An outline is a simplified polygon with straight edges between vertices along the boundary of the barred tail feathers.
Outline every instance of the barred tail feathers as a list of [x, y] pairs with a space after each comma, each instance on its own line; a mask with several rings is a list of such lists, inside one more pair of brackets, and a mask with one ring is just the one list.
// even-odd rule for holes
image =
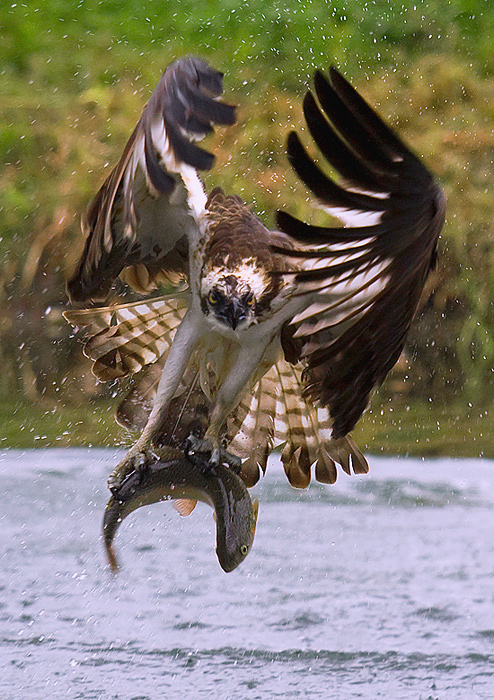
[[248, 393], [240, 402], [228, 426], [228, 434], [234, 436], [229, 445], [229, 450], [243, 459], [241, 475], [248, 488], [252, 486], [259, 480], [261, 468], [265, 472], [269, 455], [273, 448], [274, 430], [274, 418], [276, 411], [277, 394], [276, 375], [274, 366], [261, 379], [252, 392]]
[[277, 444], [284, 445], [281, 456], [287, 477], [291, 485], [297, 488], [306, 488], [310, 482], [312, 465], [318, 482], [333, 484], [337, 477], [336, 464], [340, 464], [346, 473], [367, 473], [368, 466], [364, 456], [350, 435], [336, 440], [331, 437], [332, 420], [327, 409], [316, 407], [304, 400], [300, 369], [283, 360], [272, 367], [251, 392], [242, 398], [228, 426], [228, 434], [231, 438], [229, 449], [243, 459], [242, 476], [248, 487], [253, 486], [260, 478], [260, 468], [265, 473], [268, 455]]
[[[339, 439], [332, 438], [328, 446], [328, 452], [335, 461], [340, 464], [346, 473], [350, 475], [352, 469], [354, 474], [366, 474], [369, 470], [369, 466], [365, 457], [358, 446], [349, 434], [344, 437]], [[319, 479], [316, 472], [316, 478]]]
[[[254, 388], [242, 398], [227, 424], [227, 438], [229, 449], [243, 459], [242, 476], [248, 486], [254, 485], [266, 468], [268, 456], [277, 444], [283, 444], [282, 459], [287, 477], [292, 486], [305, 489], [311, 480], [311, 467], [315, 464], [315, 478], [322, 483], [335, 483], [337, 462], [348, 473], [366, 473], [369, 467], [362, 453], [349, 435], [336, 440], [331, 437], [332, 421], [327, 410], [313, 406], [303, 398], [303, 385], [299, 368], [281, 360], [266, 373]], [[88, 336], [84, 348], [85, 354], [93, 360], [93, 372], [102, 382], [137, 373], [133, 387], [118, 407], [116, 420], [127, 428], [141, 430], [146, 423], [173, 334], [185, 314], [187, 303], [186, 295], [159, 297], [151, 301], [91, 309], [66, 311], [64, 315], [73, 326], [88, 326]], [[176, 442], [185, 437], [190, 425], [207, 421], [210, 393], [197, 378], [197, 367], [192, 363], [182, 381], [170, 409], [169, 428], [162, 437], [163, 442]]]
[[312, 462], [310, 456], [310, 450], [307, 439], [307, 435], [302, 418], [307, 409], [301, 398], [301, 393], [298, 383], [293, 381], [293, 369], [288, 363], [281, 361], [276, 365], [278, 376], [279, 392], [275, 425], [276, 429], [275, 436], [278, 441], [285, 443], [281, 455], [286, 475], [291, 485], [297, 488], [305, 488], [309, 485], [311, 476], [310, 472]]
[[[332, 419], [327, 409], [315, 406], [304, 399], [300, 368], [283, 361], [277, 364], [281, 388], [280, 405], [282, 409], [281, 417], [286, 426], [285, 446], [282, 452], [282, 459], [288, 479], [293, 486], [306, 489], [310, 481], [312, 464], [315, 468], [315, 479], [321, 483], [332, 484], [336, 481], [337, 475], [336, 463], [340, 465], [346, 473], [366, 473], [368, 469], [367, 461], [350, 435], [335, 440], [332, 436]], [[275, 436], [281, 441], [283, 434]]]

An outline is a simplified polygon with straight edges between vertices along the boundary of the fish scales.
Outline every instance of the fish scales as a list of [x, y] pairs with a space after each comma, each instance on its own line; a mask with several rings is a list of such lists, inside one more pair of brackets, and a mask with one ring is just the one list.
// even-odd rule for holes
[[145, 469], [140, 475], [136, 471], [126, 479], [116, 494], [112, 495], [106, 507], [103, 522], [103, 538], [109, 565], [114, 572], [119, 568], [113, 542], [117, 531], [122, 521], [132, 512], [143, 506], [171, 499], [180, 500], [184, 499], [199, 500], [208, 504], [214, 509], [216, 524], [216, 552], [221, 567], [227, 572], [232, 571], [244, 560], [252, 547], [257, 519], [258, 503], [252, 501], [243, 481], [229, 468], [221, 465], [207, 472], [203, 472], [195, 465], [179, 450], [171, 448], [163, 448], [158, 452], [159, 460]]

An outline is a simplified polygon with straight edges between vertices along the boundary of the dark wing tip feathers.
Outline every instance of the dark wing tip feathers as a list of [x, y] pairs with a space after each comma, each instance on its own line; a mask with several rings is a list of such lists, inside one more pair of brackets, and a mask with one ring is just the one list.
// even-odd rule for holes
[[235, 123], [235, 106], [223, 102], [217, 99], [223, 92], [222, 74], [197, 57], [189, 56], [173, 63], [165, 70], [148, 103], [143, 112], [142, 119], [145, 141], [146, 164], [151, 182], [158, 192], [165, 194], [171, 192], [174, 186], [174, 179], [167, 174], [163, 175], [158, 171], [166, 172], [160, 162], [158, 152], [154, 145], [151, 128], [157, 117], [163, 119], [164, 129], [176, 159], [199, 170], [211, 170], [215, 161], [214, 155], [192, 142], [213, 132], [213, 125], [231, 125]]
[[[383, 286], [352, 324], [340, 330], [328, 318], [327, 332], [319, 334], [304, 330], [299, 340], [305, 341], [306, 368], [304, 374], [307, 396], [327, 406], [333, 418], [333, 437], [342, 437], [352, 429], [365, 409], [372, 391], [381, 383], [400, 355], [428, 273], [437, 256], [437, 241], [444, 221], [445, 209], [444, 194], [424, 165], [335, 68], [331, 66], [328, 78], [318, 71], [314, 75], [315, 97], [309, 91], [304, 100], [304, 114], [310, 134], [326, 160], [343, 179], [338, 185], [311, 160], [294, 131], [287, 138], [287, 152], [290, 163], [306, 186], [324, 203], [340, 210], [356, 210], [363, 213], [382, 212], [371, 225], [351, 226], [349, 221], [342, 229], [311, 226], [282, 211], [276, 215], [279, 229], [304, 246], [305, 271], [297, 277], [302, 292], [305, 282], [326, 284], [338, 269], [337, 258], [347, 254], [352, 261], [352, 241], [363, 240], [363, 253], [355, 264], [355, 274], [362, 274], [362, 263], [388, 261]], [[326, 271], [319, 264], [310, 269], [310, 245], [338, 245], [327, 253], [328, 265]], [[279, 248], [275, 252], [296, 257], [296, 251]], [[320, 248], [312, 257], [320, 262], [322, 255]]]
[[[125, 183], [125, 176], [140, 137], [144, 139], [144, 159], [148, 180], [159, 195], [169, 195], [175, 187], [177, 176], [167, 171], [153, 137], [153, 130], [162, 120], [163, 136], [178, 163], [184, 163], [200, 170], [211, 170], [215, 160], [214, 155], [192, 143], [213, 131], [214, 125], [230, 125], [235, 123], [235, 107], [218, 99], [223, 91], [223, 74], [209, 66], [207, 62], [194, 56], [188, 56], [173, 63], [165, 70], [126, 146], [119, 162], [94, 198], [83, 221], [83, 232], [87, 237], [84, 250], [75, 272], [66, 285], [71, 301], [103, 300], [109, 292], [114, 280], [126, 265], [135, 264], [129, 260], [135, 243], [123, 229], [132, 229], [136, 219], [134, 204], [133, 182]], [[124, 224], [114, 225], [115, 211], [123, 205]]]
[[214, 157], [191, 142], [191, 139], [201, 138], [213, 131], [213, 125], [231, 125], [235, 123], [235, 106], [222, 102], [217, 99], [223, 92], [223, 74], [209, 66], [204, 60], [194, 57], [186, 57], [175, 62], [165, 71], [149, 103], [149, 111], [153, 114], [157, 108], [163, 116], [165, 129], [169, 130], [173, 149], [180, 160], [198, 169], [210, 169], [214, 162]]

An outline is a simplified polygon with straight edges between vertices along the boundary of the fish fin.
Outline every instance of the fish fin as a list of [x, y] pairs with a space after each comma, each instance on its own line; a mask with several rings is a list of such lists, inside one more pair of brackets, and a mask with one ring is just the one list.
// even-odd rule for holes
[[196, 500], [188, 499], [175, 499], [173, 505], [173, 506], [180, 515], [184, 517], [190, 515], [196, 506], [197, 502]]
[[252, 532], [252, 538], [254, 538], [258, 517], [259, 511], [259, 501], [255, 498], [252, 502], [253, 513]]
[[252, 541], [254, 540], [256, 529], [258, 517], [259, 509], [259, 502], [257, 499], [253, 499], [252, 502], [253, 518], [251, 524], [251, 535]]

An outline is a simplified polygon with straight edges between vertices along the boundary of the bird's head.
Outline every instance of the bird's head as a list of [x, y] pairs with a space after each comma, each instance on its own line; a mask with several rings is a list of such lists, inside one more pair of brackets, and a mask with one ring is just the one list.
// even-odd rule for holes
[[255, 299], [252, 291], [248, 291], [239, 296], [226, 290], [219, 285], [215, 285], [208, 293], [205, 299], [205, 303], [207, 311], [207, 315], [214, 317], [214, 320], [234, 330], [241, 330], [250, 326], [254, 319], [255, 303]]
[[228, 328], [234, 331], [244, 330], [256, 322], [256, 314], [259, 300], [268, 285], [261, 272], [249, 265], [245, 265], [238, 269], [213, 268], [202, 280], [201, 287], [201, 301], [203, 313], [213, 324]]

